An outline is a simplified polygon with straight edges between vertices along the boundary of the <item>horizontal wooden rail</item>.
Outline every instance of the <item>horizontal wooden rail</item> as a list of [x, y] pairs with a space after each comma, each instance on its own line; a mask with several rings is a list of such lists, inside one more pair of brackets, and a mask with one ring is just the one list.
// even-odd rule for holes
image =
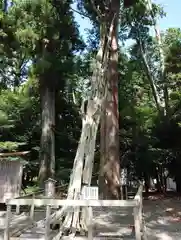
[[29, 198], [33, 196], [35, 196], [39, 194], [43, 194], [44, 192], [44, 190], [40, 190], [40, 191], [29, 193], [28, 194], [19, 196], [14, 199], [24, 199]]
[[142, 229], [143, 224], [142, 219], [142, 211], [143, 207], [142, 202], [142, 197], [143, 185], [141, 184], [134, 199], [132, 200], [95, 200], [97, 199], [91, 200], [88, 199], [84, 200], [81, 199], [77, 200], [66, 199], [64, 200], [60, 199], [40, 198], [42, 199], [30, 198], [21, 198], [11, 199], [7, 201], [7, 209], [6, 224], [4, 235], [4, 240], [9, 240], [9, 226], [11, 211], [11, 207], [12, 205], [21, 206], [31, 206], [30, 216], [33, 220], [33, 215], [34, 209], [35, 207], [46, 206], [46, 216], [45, 221], [46, 219], [45, 230], [45, 239], [47, 240], [49, 237], [50, 228], [51, 212], [51, 206], [56, 206], [54, 207], [63, 206], [68, 208], [75, 207], [88, 207], [88, 216], [87, 216], [89, 220], [88, 229], [88, 233], [89, 239], [93, 240], [92, 225], [92, 207], [132, 207], [134, 211], [134, 220], [136, 240], [141, 240], [142, 238]]
[[137, 200], [71, 200], [67, 199], [65, 200], [42, 198], [44, 199], [26, 199], [20, 198], [22, 199], [12, 199], [7, 202], [7, 205], [29, 205], [29, 206], [33, 204], [35, 206], [45, 206], [49, 205], [56, 206], [66, 206], [79, 207], [77, 206], [86, 207], [91, 206], [98, 207], [96, 206], [111, 207], [134, 207], [138, 205], [138, 204]]
[[30, 151], [26, 151], [22, 152], [18, 152], [4, 153], [0, 153], [0, 158], [8, 157], [15, 156], [19, 156], [28, 155], [26, 154], [30, 153]]

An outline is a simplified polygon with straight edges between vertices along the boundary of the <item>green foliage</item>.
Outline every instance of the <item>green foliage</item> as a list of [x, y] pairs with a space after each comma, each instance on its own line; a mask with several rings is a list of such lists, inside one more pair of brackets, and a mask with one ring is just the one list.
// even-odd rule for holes
[[[28, 175], [38, 176], [41, 127], [40, 90], [41, 84], [47, 84], [49, 87], [56, 86], [56, 127], [55, 131], [56, 143], [57, 174], [61, 175], [62, 168], [71, 168], [74, 154], [77, 144], [77, 140], [79, 133], [80, 121], [77, 106], [73, 106], [73, 102], [69, 95], [73, 93], [81, 85], [77, 82], [78, 62], [76, 59], [75, 54], [84, 48], [84, 44], [79, 35], [78, 29], [73, 17], [73, 13], [70, 7], [71, 1], [23, 1], [15, 0], [12, 5], [8, 10], [7, 14], [3, 14], [1, 19], [2, 23], [0, 52], [3, 52], [0, 68], [0, 77], [1, 81], [0, 90], [0, 142], [0, 147], [2, 152], [7, 151], [17, 151], [26, 150], [30, 151], [28, 158], [29, 165], [24, 169]], [[64, 159], [64, 166], [61, 168], [59, 159]], [[81, 101], [81, 96], [78, 96], [79, 102]], [[70, 178], [67, 174], [66, 179]]]
[[[79, 0], [75, 2], [83, 14], [88, 16], [93, 24], [93, 28], [88, 33], [87, 51], [83, 52], [85, 45], [80, 36], [70, 5], [73, 1], [21, 0], [14, 0], [12, 5], [6, 13], [0, 13], [0, 22], [2, 27], [0, 31], [0, 131], [0, 152], [6, 152], [26, 150], [30, 151], [30, 155], [27, 157], [28, 163], [25, 167], [25, 171], [28, 176], [38, 177], [41, 128], [40, 88], [42, 83], [50, 87], [54, 86], [56, 90], [56, 119], [55, 134], [56, 176], [59, 181], [68, 181], [80, 134], [81, 124], [79, 109], [82, 99], [88, 96], [90, 89], [90, 79], [94, 65], [93, 61], [99, 41], [99, 27], [100, 19], [91, 2]], [[143, 43], [144, 49], [148, 57], [151, 71], [157, 82], [158, 90], [163, 90], [159, 80], [159, 55], [155, 39], [150, 34], [150, 29], [153, 25], [152, 19], [146, 8], [143, 0], [139, 0], [132, 6], [121, 11], [122, 17], [119, 40], [133, 39], [133, 43], [125, 54], [121, 48], [119, 56], [119, 101], [120, 123], [120, 142], [121, 164], [128, 166], [130, 173], [138, 178], [145, 178], [145, 174], [155, 177], [157, 167], [167, 168], [171, 176], [178, 177], [180, 165], [181, 147], [180, 143], [181, 127], [181, 88], [180, 60], [181, 44], [181, 30], [173, 28], [162, 33], [163, 47], [166, 63], [166, 76], [169, 93], [170, 119], [160, 119], [153, 100], [153, 96], [143, 64], [137, 39]], [[163, 10], [159, 5], [153, 4], [153, 17], [164, 16]], [[101, 14], [105, 10], [104, 1], [94, 1]]]

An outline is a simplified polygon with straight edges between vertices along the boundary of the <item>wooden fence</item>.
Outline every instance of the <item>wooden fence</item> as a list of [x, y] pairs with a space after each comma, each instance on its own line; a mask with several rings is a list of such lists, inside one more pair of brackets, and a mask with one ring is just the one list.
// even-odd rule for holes
[[48, 240], [49, 238], [50, 229], [51, 215], [51, 206], [55, 206], [60, 207], [58, 206], [77, 207], [86, 207], [88, 216], [87, 215], [87, 219], [89, 219], [88, 228], [88, 239], [91, 240], [93, 239], [93, 230], [92, 228], [93, 224], [93, 220], [92, 207], [99, 207], [97, 206], [106, 207], [119, 207], [123, 208], [125, 207], [129, 207], [133, 208], [134, 218], [135, 232], [136, 240], [141, 240], [142, 238], [143, 225], [142, 216], [142, 207], [143, 209], [142, 200], [142, 193], [143, 187], [141, 184], [136, 195], [134, 199], [132, 200], [67, 200], [69, 199], [63, 200], [46, 198], [42, 199], [31, 198], [27, 199], [20, 198], [16, 199], [12, 199], [7, 202], [7, 213], [5, 227], [4, 236], [4, 240], [9, 240], [9, 226], [10, 222], [11, 210], [12, 205], [21, 206], [31, 206], [30, 215], [31, 218], [33, 218], [33, 214], [34, 210], [35, 207], [46, 206], [45, 233], [45, 239]]

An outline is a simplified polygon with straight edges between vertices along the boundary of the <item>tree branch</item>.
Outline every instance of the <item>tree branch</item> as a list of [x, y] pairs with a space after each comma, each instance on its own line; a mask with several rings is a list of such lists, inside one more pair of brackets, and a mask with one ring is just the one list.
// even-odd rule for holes
[[[100, 21], [102, 18], [102, 16], [100, 12], [96, 7], [94, 1], [95, 0], [90, 0], [94, 11], [96, 12], [99, 19]], [[100, 2], [101, 2], [101, 1], [100, 0]]]

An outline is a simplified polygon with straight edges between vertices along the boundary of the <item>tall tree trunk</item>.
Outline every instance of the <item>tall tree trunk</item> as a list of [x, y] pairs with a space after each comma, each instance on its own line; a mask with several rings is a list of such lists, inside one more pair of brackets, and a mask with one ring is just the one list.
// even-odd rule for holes
[[55, 169], [55, 141], [54, 137], [55, 115], [55, 92], [52, 86], [52, 88], [43, 83], [40, 87], [41, 102], [42, 114], [42, 130], [41, 134], [40, 151], [40, 162], [39, 179], [39, 183], [42, 188], [44, 185], [44, 181], [48, 179], [49, 177], [53, 178], [54, 177]]
[[[108, 88], [107, 72], [110, 53], [110, 49], [109, 46], [112, 45], [112, 42], [114, 34], [114, 27], [113, 20], [119, 16], [117, 16], [118, 10], [116, 9], [111, 20], [108, 24], [107, 30], [101, 35], [100, 44], [100, 48], [97, 54], [96, 61], [96, 65], [94, 69], [92, 80], [92, 89], [90, 98], [88, 100], [87, 108], [86, 112], [82, 112], [82, 130], [80, 140], [78, 146], [77, 152], [74, 160], [74, 164], [69, 184], [68, 193], [68, 199], [79, 199], [83, 185], [87, 185], [90, 186], [91, 182], [93, 165], [94, 159], [94, 154], [97, 131], [99, 125], [100, 119], [102, 112], [103, 104], [107, 98]], [[62, 234], [64, 229], [69, 229], [73, 236], [80, 228], [86, 229], [85, 225], [86, 221], [86, 217], [84, 214], [80, 214], [80, 208], [78, 207], [72, 212], [68, 212], [64, 215], [66, 208], [65, 206], [61, 210], [55, 213], [55, 218], [60, 220], [63, 214], [65, 219], [62, 225], [59, 233], [54, 240], [56, 239], [58, 240]]]
[[101, 121], [101, 149], [100, 172], [100, 197], [103, 198], [117, 199], [120, 198], [120, 168], [119, 145], [119, 123], [118, 100], [118, 25], [120, 4], [120, 0], [113, 0], [111, 6], [112, 14], [111, 18], [116, 11], [116, 17], [114, 20], [113, 34], [112, 43], [110, 47], [110, 61], [108, 71], [108, 75], [109, 87], [107, 99], [105, 102], [105, 109], [104, 114]]

